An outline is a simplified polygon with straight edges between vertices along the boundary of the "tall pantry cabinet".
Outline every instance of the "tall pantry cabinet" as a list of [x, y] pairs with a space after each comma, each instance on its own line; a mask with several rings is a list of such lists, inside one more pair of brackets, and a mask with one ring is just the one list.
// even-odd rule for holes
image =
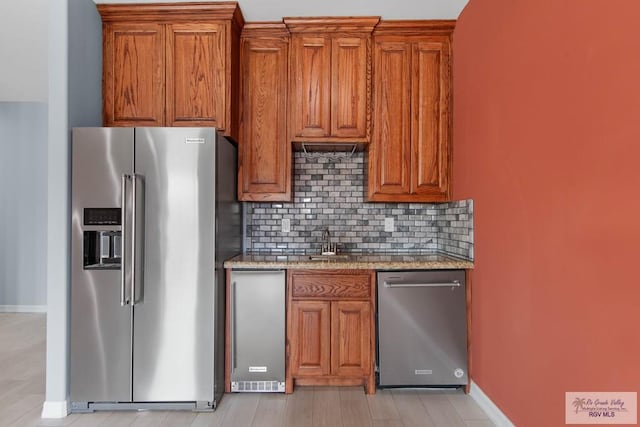
[[216, 126], [228, 136], [237, 138], [238, 126], [238, 102], [239, 37], [244, 21], [237, 3], [229, 2], [210, 3], [101, 4], [97, 6], [103, 21], [103, 121], [105, 126]]

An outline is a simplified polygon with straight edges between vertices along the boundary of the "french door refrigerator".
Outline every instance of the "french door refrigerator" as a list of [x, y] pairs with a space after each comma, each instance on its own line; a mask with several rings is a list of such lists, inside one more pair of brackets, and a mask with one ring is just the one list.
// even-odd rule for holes
[[236, 147], [212, 128], [74, 128], [72, 134], [72, 196], [70, 382], [71, 411], [79, 412], [107, 409], [214, 409], [224, 390], [224, 273], [222, 262], [241, 251], [241, 206], [236, 200]]

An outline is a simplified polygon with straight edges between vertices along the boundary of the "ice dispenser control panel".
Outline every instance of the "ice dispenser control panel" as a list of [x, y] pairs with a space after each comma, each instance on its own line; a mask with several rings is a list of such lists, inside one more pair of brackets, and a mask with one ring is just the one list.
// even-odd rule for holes
[[[121, 265], [121, 212], [120, 208], [84, 208], [83, 223], [84, 226], [91, 226], [92, 230], [84, 230], [83, 235], [83, 269], [120, 269]], [[95, 229], [101, 226], [109, 226], [109, 229]], [[115, 230], [113, 226], [117, 226]]]
[[84, 217], [83, 222], [85, 226], [90, 225], [90, 226], [109, 225], [121, 225], [121, 208], [84, 208]]

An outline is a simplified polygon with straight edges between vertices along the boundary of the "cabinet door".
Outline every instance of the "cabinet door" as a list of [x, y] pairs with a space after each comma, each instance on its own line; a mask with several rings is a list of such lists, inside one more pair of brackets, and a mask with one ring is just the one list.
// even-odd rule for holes
[[330, 102], [331, 46], [329, 37], [319, 36], [293, 35], [291, 46], [291, 89], [290, 98], [292, 102], [291, 118], [292, 138], [309, 137], [324, 137], [330, 135]]
[[166, 104], [167, 110], [167, 126], [211, 126], [224, 130], [226, 125], [225, 108], [226, 85], [225, 76], [226, 57], [225, 52], [225, 25], [218, 23], [199, 23], [195, 24], [167, 24]]
[[369, 155], [369, 199], [373, 201], [382, 200], [394, 200], [388, 195], [408, 195], [410, 190], [411, 154], [411, 44], [403, 42], [377, 42], [374, 47], [374, 87], [373, 122], [375, 123]]
[[273, 201], [290, 199], [291, 189], [291, 150], [286, 131], [288, 43], [286, 40], [252, 39], [243, 39], [241, 47], [241, 87], [242, 101], [239, 170], [239, 199], [251, 201]]
[[162, 25], [151, 23], [121, 24], [114, 23], [103, 25], [103, 121], [105, 126], [162, 126], [164, 122], [164, 66], [163, 41], [164, 29]]
[[291, 335], [290, 339], [291, 351], [290, 368], [292, 376], [321, 376], [330, 374], [330, 301], [296, 301], [292, 303]]
[[365, 376], [370, 374], [372, 369], [371, 358], [372, 349], [371, 340], [371, 314], [370, 303], [363, 301], [333, 301], [331, 307], [331, 371], [333, 375], [342, 376]]
[[368, 84], [368, 56], [367, 37], [337, 37], [332, 39], [331, 58], [331, 136], [351, 138], [367, 138]]
[[450, 94], [450, 50], [449, 41], [447, 37], [435, 38], [431, 41], [424, 41], [413, 44], [412, 49], [413, 74], [412, 79], [412, 109], [414, 113], [411, 129], [412, 136], [411, 193], [421, 195], [433, 196], [430, 201], [443, 201], [448, 199], [449, 187], [449, 163], [450, 131], [448, 118]]

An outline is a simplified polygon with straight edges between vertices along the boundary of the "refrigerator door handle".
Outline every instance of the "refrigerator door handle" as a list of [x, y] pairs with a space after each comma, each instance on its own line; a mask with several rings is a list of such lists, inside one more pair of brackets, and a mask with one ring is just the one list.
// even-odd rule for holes
[[126, 258], [127, 254], [126, 249], [126, 228], [127, 220], [126, 222], [127, 199], [126, 190], [127, 186], [126, 183], [128, 178], [128, 174], [122, 174], [121, 179], [121, 237], [120, 241], [121, 247], [121, 278], [120, 301], [120, 306], [126, 306], [129, 302], [126, 297]]
[[135, 173], [130, 176], [132, 180], [132, 201], [133, 199], [132, 208], [131, 245], [131, 249], [132, 253], [131, 258], [131, 305], [135, 307], [136, 301], [136, 274], [137, 270], [136, 259], [137, 250], [136, 252], [137, 230], [137, 213], [136, 209], [137, 201], [137, 176]]
[[388, 288], [407, 288], [430, 287], [461, 287], [459, 280], [454, 280], [450, 282], [434, 283], [395, 283], [384, 281], [384, 286]]

